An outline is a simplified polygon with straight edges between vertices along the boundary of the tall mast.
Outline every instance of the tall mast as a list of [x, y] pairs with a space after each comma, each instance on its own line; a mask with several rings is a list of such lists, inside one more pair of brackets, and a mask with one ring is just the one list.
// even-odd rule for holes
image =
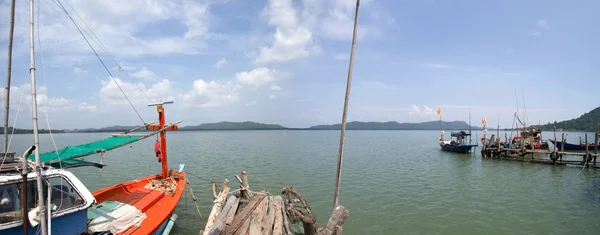
[[[43, 196], [44, 188], [42, 184], [43, 182], [41, 172], [41, 168], [39, 152], [39, 137], [38, 130], [37, 107], [36, 87], [35, 72], [35, 64], [34, 41], [34, 0], [30, 0], [29, 19], [30, 49], [30, 69], [31, 85], [32, 107], [33, 134], [35, 150], [35, 163], [37, 175], [37, 183], [38, 205], [38, 212], [41, 231], [41, 235], [47, 235], [47, 225], [46, 214], [44, 204], [45, 200]], [[24, 156], [25, 160], [29, 156]]]
[[338, 156], [336, 176], [336, 183], [334, 197], [333, 207], [334, 211], [338, 204], [341, 177], [343, 153], [345, 134], [347, 115], [348, 106], [351, 87], [352, 75], [354, 59], [354, 55], [356, 46], [356, 42], [358, 21], [358, 16], [359, 10], [360, 0], [357, 0], [356, 3], [355, 16], [354, 20], [353, 35], [351, 48], [351, 52], [349, 62], [349, 68], [348, 72], [345, 99], [343, 111], [341, 127], [340, 142]]
[[471, 135], [471, 116], [470, 103], [469, 106], [469, 144], [473, 143], [472, 142]]
[[5, 91], [5, 101], [4, 124], [4, 152], [8, 152], [8, 130], [9, 114], [10, 86], [11, 80], [12, 58], [12, 49], [14, 29], [15, 4], [15, 0], [11, 0], [10, 10], [9, 23], [9, 31], [8, 48], [7, 71], [7, 75]]
[[[164, 130], [160, 131], [160, 149], [162, 156], [161, 165], [162, 173], [162, 178], [167, 178], [168, 174], [168, 162], [167, 151], [166, 132], [167, 130], [176, 128], [173, 126]], [[151, 104], [147, 105], [150, 106], [156, 106], [157, 108], [159, 123], [159, 127], [157, 127], [159, 130], [165, 127], [165, 116], [164, 109], [163, 105], [167, 104], [171, 104], [175, 102], [171, 101], [165, 101], [167, 102], [163, 102]]]

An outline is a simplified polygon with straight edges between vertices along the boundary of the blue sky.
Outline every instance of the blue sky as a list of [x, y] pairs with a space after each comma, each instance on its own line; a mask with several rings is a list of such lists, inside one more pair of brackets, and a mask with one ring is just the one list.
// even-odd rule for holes
[[[175, 100], [166, 110], [169, 121], [184, 120], [181, 126], [220, 121], [254, 121], [299, 127], [340, 122], [348, 67], [355, 0], [280, 0], [258, 1], [226, 0], [186, 1], [142, 1], [60, 0], [82, 28], [87, 24], [112, 56], [107, 55], [96, 43], [92, 44], [146, 122], [156, 119], [155, 110], [145, 104], [160, 100]], [[436, 108], [441, 107], [444, 120], [468, 120], [469, 105], [474, 125], [486, 116], [490, 125], [497, 125], [499, 112], [501, 126], [510, 126], [518, 104], [523, 110], [523, 89], [528, 122], [535, 123], [574, 118], [598, 106], [595, 90], [600, 86], [598, 59], [600, 29], [596, 26], [600, 19], [594, 9], [600, 9], [599, 1], [465, 1], [418, 0], [412, 1], [362, 0], [359, 16], [359, 29], [348, 120], [415, 122], [437, 120]], [[36, 65], [41, 128], [47, 128], [46, 114], [52, 128], [78, 128], [141, 124], [139, 119], [70, 20], [51, 0], [39, 0], [39, 20], [36, 24]], [[28, 5], [26, 1], [17, 1], [17, 8], [11, 96], [11, 124], [16, 120], [17, 127], [31, 127], [31, 101], [28, 77]], [[0, 6], [1, 22], [0, 74], [6, 74], [9, 0], [4, 0]], [[119, 72], [113, 58], [125, 70]], [[21, 99], [18, 117], [16, 110]]]

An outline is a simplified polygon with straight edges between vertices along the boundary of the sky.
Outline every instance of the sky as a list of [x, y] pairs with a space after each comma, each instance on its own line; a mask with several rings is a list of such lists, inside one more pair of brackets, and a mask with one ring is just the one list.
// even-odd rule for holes
[[[107, 67], [108, 72], [68, 16], [53, 0], [36, 1], [35, 56], [39, 127], [57, 129], [92, 128], [116, 125], [136, 125], [157, 120], [156, 109], [146, 104], [161, 101], [175, 101], [165, 107], [168, 121], [183, 120], [182, 126], [221, 121], [252, 121], [296, 127], [341, 123], [352, 38], [356, 0], [197, 0], [150, 1], [146, 0], [59, 0], [75, 21]], [[439, 106], [444, 121], [465, 120], [481, 127], [482, 118], [487, 118], [488, 126], [511, 127], [516, 109], [527, 123], [535, 124], [572, 119], [599, 106], [597, 95], [600, 53], [599, 1], [522, 1], [362, 0], [359, 11], [359, 22], [348, 114], [348, 121], [382, 121], [415, 122], [440, 120], [435, 111]], [[31, 81], [29, 74], [29, 1], [17, 1], [15, 23], [10, 101], [10, 125], [28, 129], [32, 126]], [[0, 7], [0, 74], [6, 75], [9, 15], [9, 0], [2, 0]], [[140, 115], [141, 119], [122, 93], [121, 88]]]

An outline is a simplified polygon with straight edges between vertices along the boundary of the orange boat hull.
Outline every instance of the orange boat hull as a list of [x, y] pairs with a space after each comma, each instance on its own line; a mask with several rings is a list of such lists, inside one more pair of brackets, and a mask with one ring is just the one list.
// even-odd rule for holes
[[154, 233], [172, 214], [176, 206], [177, 206], [184, 191], [186, 182], [185, 172], [174, 172], [167, 180], [175, 184], [175, 188], [171, 194], [163, 190], [146, 188], [147, 185], [154, 180], [162, 180], [161, 174], [153, 175], [147, 177], [141, 178], [115, 185], [95, 191], [91, 194], [96, 198], [98, 204], [111, 200], [117, 201], [134, 206], [146, 214], [146, 218], [144, 219], [139, 227], [130, 227], [126, 230], [117, 234], [145, 235]]

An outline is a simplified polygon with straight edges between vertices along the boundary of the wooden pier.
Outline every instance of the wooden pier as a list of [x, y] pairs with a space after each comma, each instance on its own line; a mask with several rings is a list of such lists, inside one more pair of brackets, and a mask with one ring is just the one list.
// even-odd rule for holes
[[304, 198], [291, 187], [285, 186], [280, 195], [272, 195], [266, 190], [254, 192], [249, 189], [247, 172], [241, 171], [241, 177], [234, 175], [240, 184], [240, 188], [230, 192], [229, 182], [226, 178], [217, 195], [215, 182], [212, 187], [214, 200], [213, 206], [204, 230], [200, 231], [199, 235], [244, 235], [248, 234], [253, 235], [271, 234], [276, 235], [308, 234], [313, 235], [342, 235], [342, 224], [349, 215], [349, 211], [340, 205], [336, 206], [326, 226], [321, 228], [317, 228], [317, 218]]
[[[504, 146], [498, 137], [491, 136], [487, 143], [483, 145], [481, 152], [483, 157], [489, 157], [509, 160], [524, 161], [528, 162], [558, 165], [579, 165], [592, 168], [600, 168], [600, 164], [597, 164], [597, 157], [599, 156], [597, 143], [600, 137], [600, 133], [594, 133], [594, 148], [590, 150], [588, 143], [588, 136], [586, 132], [585, 139], [586, 151], [565, 151], [562, 144], [561, 149], [557, 149], [556, 146], [547, 150], [543, 149], [535, 149], [527, 148], [523, 145], [515, 147], [510, 144], [508, 148]], [[580, 156], [582, 160], [563, 160], [564, 156]], [[562, 137], [562, 143], [565, 143], [565, 135], [563, 132]], [[556, 143], [556, 134], [554, 131], [554, 143]]]

